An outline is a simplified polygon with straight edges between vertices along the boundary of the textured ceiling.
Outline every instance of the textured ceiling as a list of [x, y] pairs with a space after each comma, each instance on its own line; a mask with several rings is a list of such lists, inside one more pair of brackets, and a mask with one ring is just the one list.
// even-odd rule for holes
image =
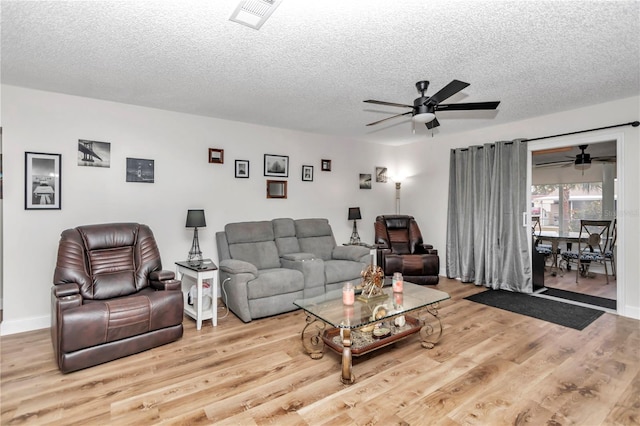
[[640, 94], [640, 2], [634, 1], [510, 1], [284, 0], [259, 32], [228, 20], [239, 1], [21, 1], [2, 1], [2, 83], [239, 121], [389, 144], [401, 144], [426, 139], [428, 130], [421, 124], [413, 135], [410, 121], [405, 116], [371, 128], [364, 125], [407, 110], [362, 103], [366, 98], [409, 104], [418, 96], [415, 81], [430, 80], [429, 96], [455, 78], [472, 84], [445, 103], [502, 101], [497, 111], [438, 112], [441, 126], [434, 130], [434, 136], [489, 126]]

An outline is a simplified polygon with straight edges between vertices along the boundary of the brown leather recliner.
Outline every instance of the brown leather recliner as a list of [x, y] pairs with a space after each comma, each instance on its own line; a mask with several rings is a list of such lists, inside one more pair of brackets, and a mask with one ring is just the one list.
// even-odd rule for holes
[[52, 311], [51, 333], [55, 356], [60, 370], [66, 373], [92, 366], [136, 353], [177, 340], [183, 335], [183, 295], [180, 281], [174, 279], [174, 272], [162, 270], [160, 255], [152, 231], [145, 225], [134, 223], [116, 223], [81, 226], [63, 231], [60, 240], [52, 290]]
[[439, 259], [437, 250], [431, 245], [424, 244], [420, 230], [413, 216], [403, 215], [385, 215], [376, 217], [375, 228], [375, 243], [377, 247], [377, 263], [383, 270], [386, 276], [391, 276], [396, 272], [401, 272], [406, 281], [418, 284], [439, 284]]

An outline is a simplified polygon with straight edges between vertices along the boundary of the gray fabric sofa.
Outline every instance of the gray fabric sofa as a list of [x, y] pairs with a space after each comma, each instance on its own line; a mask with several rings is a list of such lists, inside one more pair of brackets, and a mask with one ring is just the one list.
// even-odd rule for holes
[[219, 276], [223, 291], [222, 295], [229, 309], [245, 322], [260, 318], [295, 310], [294, 300], [316, 296], [327, 291], [338, 289], [346, 282], [360, 283], [361, 273], [372, 261], [369, 249], [359, 246], [338, 246], [327, 219], [300, 219], [281, 218], [268, 221], [246, 222], [226, 224], [224, 231], [215, 233], [219, 260]]

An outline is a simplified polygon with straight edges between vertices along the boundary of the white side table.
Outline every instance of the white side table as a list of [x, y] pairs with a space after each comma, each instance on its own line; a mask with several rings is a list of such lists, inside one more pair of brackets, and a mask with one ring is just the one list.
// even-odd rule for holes
[[[212, 325], [217, 327], [217, 272], [218, 268], [211, 259], [204, 259], [200, 266], [190, 265], [187, 261], [176, 262], [176, 279], [182, 280], [183, 274], [196, 279], [197, 293], [197, 303], [195, 307], [188, 304], [188, 298], [189, 288], [184, 288], [184, 281], [182, 287], [185, 314], [196, 320], [197, 331], [201, 329], [202, 321], [208, 319], [212, 319]], [[212, 302], [210, 312], [203, 312], [202, 306], [203, 292], [203, 280], [210, 280], [212, 292]]]

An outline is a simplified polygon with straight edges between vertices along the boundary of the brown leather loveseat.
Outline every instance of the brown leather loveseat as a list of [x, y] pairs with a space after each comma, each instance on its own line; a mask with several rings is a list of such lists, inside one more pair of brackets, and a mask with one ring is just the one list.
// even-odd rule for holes
[[65, 373], [85, 368], [139, 352], [177, 340], [183, 335], [183, 297], [180, 281], [175, 280], [173, 271], [163, 271], [159, 252], [152, 232], [147, 225], [133, 223], [116, 223], [82, 226], [62, 231], [52, 289], [52, 318], [51, 333], [55, 356], [60, 370]]
[[418, 284], [439, 284], [439, 262], [438, 251], [428, 244], [424, 244], [420, 230], [413, 216], [405, 215], [384, 215], [377, 217], [374, 225], [375, 231], [375, 243], [377, 247], [377, 258], [378, 264], [383, 270], [386, 277], [391, 276], [396, 272], [402, 273], [405, 280]]

